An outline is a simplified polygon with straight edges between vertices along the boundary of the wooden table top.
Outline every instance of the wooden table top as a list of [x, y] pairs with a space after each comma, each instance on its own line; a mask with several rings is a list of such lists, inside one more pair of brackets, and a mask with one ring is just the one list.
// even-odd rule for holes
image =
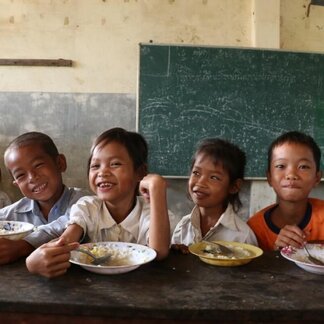
[[41, 319], [46, 319], [46, 323], [50, 324], [52, 319], [65, 319], [67, 323], [73, 323], [74, 319], [80, 323], [80, 319], [89, 323], [102, 323], [108, 319], [120, 323], [150, 322], [195, 321], [200, 323], [209, 321], [218, 322], [234, 321], [247, 322], [298, 322], [306, 320], [318, 322], [324, 321], [324, 276], [307, 272], [284, 258], [277, 252], [267, 253], [245, 265], [236, 267], [222, 267], [209, 265], [201, 261], [198, 257], [171, 252], [168, 258], [160, 262], [154, 261], [128, 273], [115, 275], [102, 275], [89, 272], [76, 265], [72, 265], [67, 274], [58, 278], [50, 279], [30, 274], [25, 267], [24, 260], [0, 267], [1, 274], [0, 297], [0, 319], [16, 322], [23, 319], [26, 323]]

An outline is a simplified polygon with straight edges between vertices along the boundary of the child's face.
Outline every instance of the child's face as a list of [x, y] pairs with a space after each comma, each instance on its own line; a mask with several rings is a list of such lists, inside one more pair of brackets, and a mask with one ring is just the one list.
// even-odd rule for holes
[[62, 175], [66, 168], [66, 162], [63, 155], [59, 155], [55, 160], [45, 152], [40, 145], [26, 145], [28, 146], [17, 147], [12, 149], [5, 154], [5, 162], [6, 166], [10, 171], [14, 179], [13, 183], [18, 186], [22, 194], [26, 197], [37, 201], [41, 204], [44, 203], [54, 205], [61, 195], [63, 190]]
[[215, 207], [219, 208], [224, 206], [224, 203], [227, 199], [230, 193], [233, 193], [237, 191], [234, 187], [230, 185], [230, 180], [228, 172], [219, 164], [215, 165], [212, 159], [205, 155], [199, 154], [197, 157], [191, 172], [189, 180], [189, 192], [194, 203], [200, 207], [211, 208]]
[[320, 181], [321, 173], [316, 171], [316, 166], [312, 152], [307, 146], [294, 143], [285, 143], [279, 146], [278, 146], [273, 149], [270, 170], [267, 175], [268, 181], [278, 196], [279, 200], [294, 201], [299, 201], [307, 199], [310, 192]]
[[100, 199], [105, 201], [109, 208], [109, 204], [113, 205], [116, 207], [125, 205], [128, 206], [133, 204], [135, 192], [138, 184], [141, 179], [138, 173], [134, 169], [133, 162], [124, 146], [117, 142], [110, 142], [103, 147], [97, 146], [94, 150], [90, 163], [89, 174], [89, 184], [91, 189]]

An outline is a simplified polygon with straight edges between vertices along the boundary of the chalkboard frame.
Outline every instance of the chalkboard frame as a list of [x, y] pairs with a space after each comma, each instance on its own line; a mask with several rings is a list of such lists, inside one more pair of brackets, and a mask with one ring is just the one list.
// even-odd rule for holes
[[[220, 137], [230, 140], [238, 145], [247, 152], [248, 162], [246, 172], [246, 179], [265, 179], [266, 167], [266, 156], [267, 148], [271, 141], [285, 131], [294, 130], [301, 130], [314, 137], [323, 152], [324, 144], [324, 131], [320, 129], [320, 125], [324, 125], [324, 54], [312, 52], [295, 52], [280, 50], [230, 47], [157, 44], [140, 44], [140, 54], [138, 76], [138, 86], [136, 122], [137, 130], [145, 136], [150, 146], [149, 164], [150, 170], [171, 178], [187, 178], [189, 173], [190, 160], [197, 142], [201, 139], [207, 137]], [[280, 99], [269, 116], [265, 115], [264, 125], [258, 125], [257, 117], [263, 114], [257, 111], [253, 117], [255, 122], [250, 125], [248, 119], [243, 121], [246, 133], [249, 126], [253, 129], [262, 126], [262, 131], [269, 134], [262, 141], [262, 147], [256, 150], [254, 160], [247, 148], [239, 141], [245, 136], [241, 132], [238, 137], [233, 138], [233, 132], [228, 136], [227, 132], [202, 133], [190, 142], [186, 153], [174, 150], [173, 146], [182, 147], [175, 141], [170, 143], [166, 150], [161, 149], [162, 145], [166, 145], [160, 135], [168, 137], [179, 130], [179, 121], [180, 117], [191, 127], [183, 115], [174, 116], [172, 108], [167, 101], [178, 96], [176, 104], [180, 110], [184, 109], [196, 113], [195, 109], [184, 107], [185, 100], [177, 93], [172, 93], [168, 78], [176, 78], [181, 91], [185, 91], [184, 96], [191, 93], [196, 94], [193, 85], [197, 86], [197, 75], [199, 76], [198, 81], [206, 86], [207, 82], [217, 84], [221, 89], [219, 79], [227, 77], [225, 84], [230, 88], [233, 84], [238, 83], [232, 90], [239, 92], [237, 87], [242, 86], [243, 82], [251, 82], [245, 91], [250, 95], [255, 88], [260, 89], [263, 81], [265, 89], [271, 86], [269, 94], [263, 90], [257, 100], [259, 104], [272, 98], [276, 100], [276, 91], [280, 93]], [[210, 66], [195, 62], [195, 60], [206, 60], [206, 52], [216, 55], [223, 55], [223, 68], [215, 61], [210, 61]], [[169, 122], [176, 121], [176, 127], [169, 129], [159, 129], [160, 125], [166, 117], [169, 113]], [[251, 112], [247, 98], [240, 108], [245, 109], [244, 113]], [[239, 114], [234, 110], [226, 117], [241, 118], [243, 114]], [[251, 143], [258, 143], [258, 138], [249, 133]], [[184, 88], [179, 81], [193, 82], [189, 87]], [[226, 88], [221, 88], [222, 94], [230, 102]], [[244, 58], [242, 62], [234, 60], [236, 54]], [[159, 108], [159, 114], [154, 113], [154, 103]], [[194, 102], [191, 106], [200, 106], [206, 109], [201, 103]], [[182, 169], [172, 170], [176, 162]], [[278, 109], [286, 110], [278, 118]], [[239, 134], [240, 128], [237, 123], [234, 129]], [[278, 127], [271, 127], [272, 122], [279, 123]], [[182, 51], [181, 55], [174, 55], [175, 51]], [[290, 91], [283, 92], [283, 85]], [[212, 107], [209, 117], [214, 114]], [[291, 116], [292, 106], [295, 114]], [[205, 121], [208, 125], [208, 113]], [[225, 113], [217, 109], [217, 113]], [[212, 100], [218, 100], [217, 95]], [[164, 169], [158, 166], [164, 164]], [[181, 80], [180, 72], [184, 75]], [[255, 63], [258, 59], [262, 63]], [[245, 69], [249, 62], [249, 69]], [[154, 98], [158, 92], [158, 99]], [[179, 63], [173, 60], [184, 61]], [[160, 113], [163, 109], [166, 114]], [[293, 105], [288, 103], [293, 100]], [[250, 73], [251, 67], [254, 72]], [[150, 124], [148, 128], [147, 119]], [[197, 97], [193, 96], [192, 101]]]

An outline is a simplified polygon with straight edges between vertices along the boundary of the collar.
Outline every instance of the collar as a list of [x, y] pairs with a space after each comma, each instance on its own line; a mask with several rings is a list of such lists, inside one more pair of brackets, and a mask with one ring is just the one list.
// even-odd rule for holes
[[[211, 229], [213, 229], [221, 225], [233, 231], [238, 231], [239, 229], [236, 223], [236, 214], [233, 209], [231, 204], [228, 204], [228, 205], [225, 211], [220, 217], [216, 223]], [[200, 212], [199, 208], [196, 204], [192, 210], [191, 217], [191, 221], [193, 225], [194, 226], [199, 229], [200, 229]]]
[[[41, 215], [40, 208], [39, 210], [39, 206], [36, 201], [37, 200], [33, 200], [26, 197], [23, 197], [17, 204], [15, 208], [15, 212], [20, 213], [24, 213], [31, 212], [36, 215]], [[58, 201], [55, 203], [51, 210], [55, 210], [53, 209], [58, 207], [55, 206], [62, 206], [63, 210], [65, 210], [66, 209], [64, 204], [70, 200], [71, 193], [69, 189], [64, 185], [64, 189], [62, 194]]]
[[119, 226], [123, 228], [125, 230], [131, 233], [134, 237], [138, 237], [138, 231], [140, 218], [141, 214], [142, 206], [141, 200], [139, 198], [141, 197], [136, 197], [136, 203], [133, 209], [128, 215], [121, 223], [117, 224], [116, 222], [111, 215], [104, 201], [101, 201], [100, 212], [99, 212], [102, 216], [99, 223], [99, 228], [100, 230], [107, 229], [111, 228], [115, 226]]
[[[281, 229], [274, 224], [271, 219], [271, 216], [275, 208], [277, 208], [278, 204], [275, 205], [264, 212], [264, 219], [267, 225], [274, 233], [279, 234], [279, 233]], [[312, 207], [309, 201], [307, 204], [307, 208], [304, 216], [300, 223], [297, 225], [299, 228], [303, 230], [307, 225], [309, 222], [311, 218], [312, 211]]]

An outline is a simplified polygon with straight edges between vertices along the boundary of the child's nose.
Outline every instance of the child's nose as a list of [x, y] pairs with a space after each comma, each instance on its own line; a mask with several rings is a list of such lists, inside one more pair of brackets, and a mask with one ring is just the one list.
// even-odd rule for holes
[[37, 172], [31, 171], [28, 173], [28, 180], [31, 181], [32, 181], [38, 178], [38, 176]]
[[206, 177], [202, 176], [200, 176], [197, 181], [197, 184], [202, 185], [204, 185], [206, 182]]
[[287, 180], [297, 180], [297, 176], [293, 173], [291, 172], [287, 174], [286, 177]]
[[101, 177], [105, 177], [110, 175], [111, 173], [111, 172], [110, 168], [106, 167], [104, 168], [102, 168], [99, 172], [98, 176]]

